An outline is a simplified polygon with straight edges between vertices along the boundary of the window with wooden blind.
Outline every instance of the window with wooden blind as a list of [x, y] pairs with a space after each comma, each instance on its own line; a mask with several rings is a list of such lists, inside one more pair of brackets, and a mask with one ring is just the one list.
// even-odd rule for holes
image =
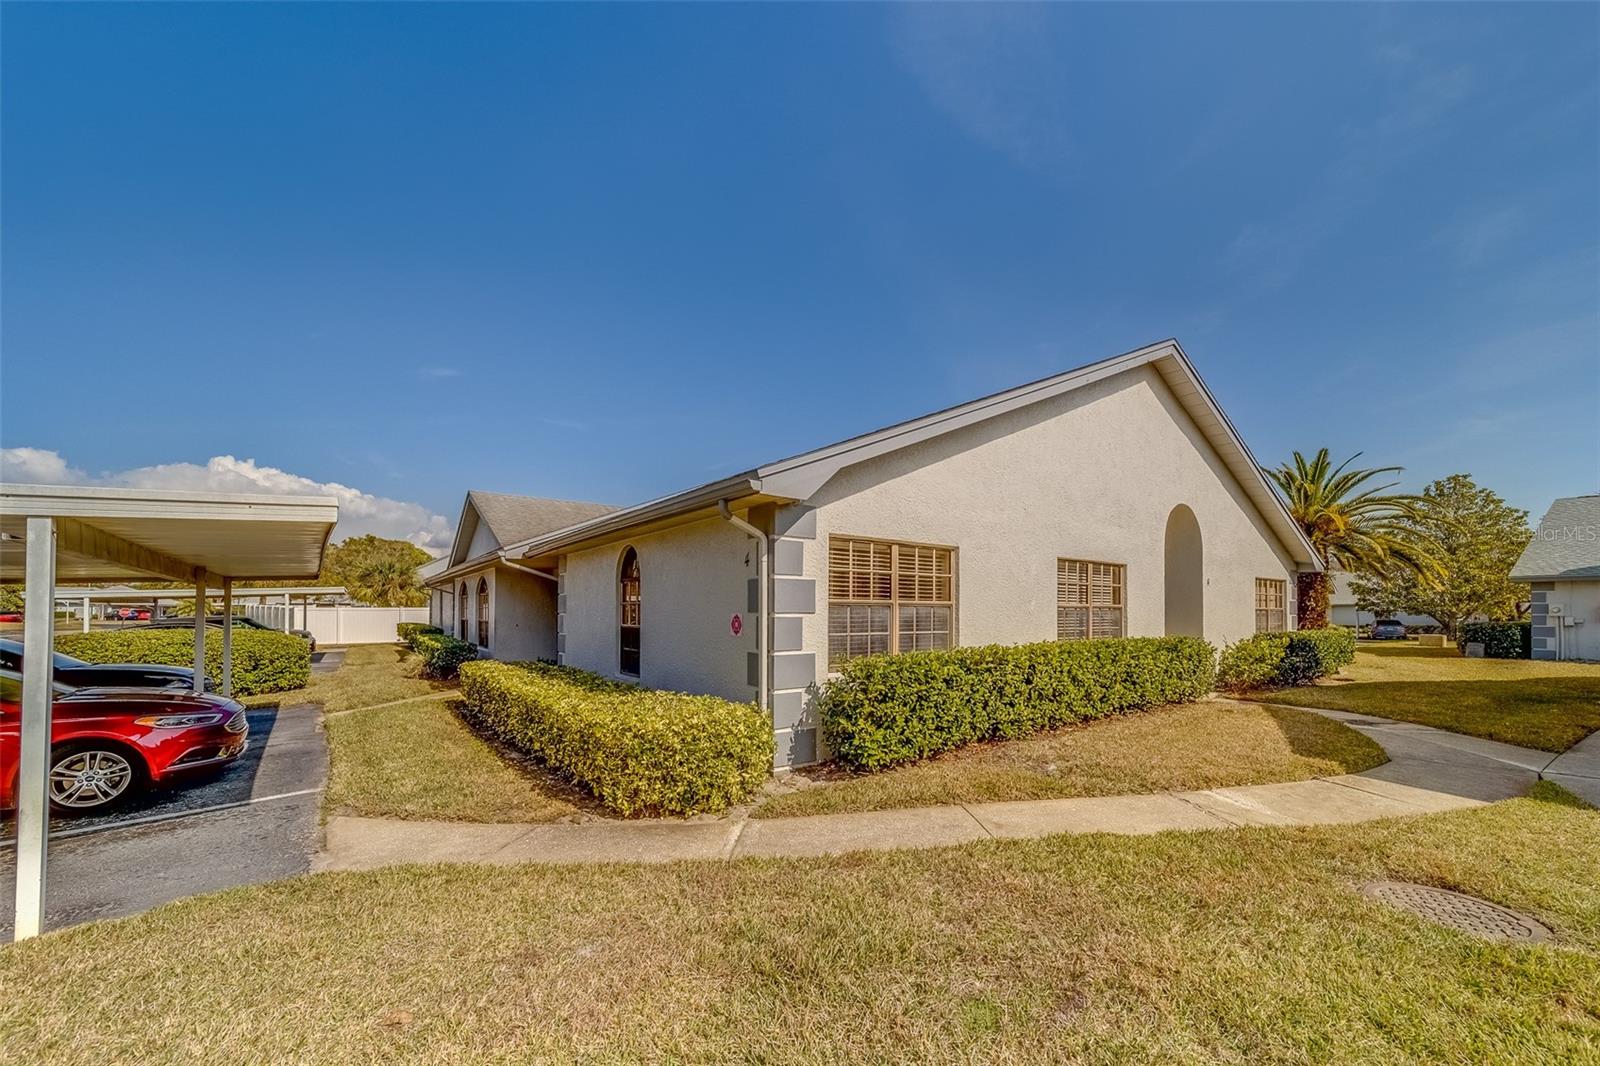
[[457, 601], [457, 609], [458, 635], [460, 640], [465, 641], [469, 639], [468, 629], [469, 623], [469, 595], [467, 583], [462, 582], [460, 586]]
[[1077, 640], [1125, 635], [1125, 565], [1058, 558], [1057, 640]]
[[1287, 584], [1285, 580], [1277, 579], [1259, 579], [1255, 580], [1255, 612], [1257, 632], [1283, 632], [1286, 628]]
[[950, 548], [833, 536], [829, 542], [829, 666], [835, 666], [848, 660], [867, 655], [952, 648], [954, 641], [954, 551]]

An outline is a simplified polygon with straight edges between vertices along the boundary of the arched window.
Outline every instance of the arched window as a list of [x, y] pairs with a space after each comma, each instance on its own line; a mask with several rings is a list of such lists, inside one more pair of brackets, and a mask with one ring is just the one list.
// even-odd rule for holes
[[640, 672], [641, 593], [640, 567], [636, 551], [631, 546], [624, 551], [621, 561], [619, 583], [619, 620], [620, 624], [619, 641], [619, 671], [626, 675], [637, 677]]
[[477, 645], [488, 649], [490, 642], [489, 599], [489, 589], [486, 578], [480, 578], [477, 588]]
[[468, 613], [469, 594], [467, 584], [462, 581], [456, 599], [456, 610], [458, 633], [458, 638], [463, 641], [468, 640]]

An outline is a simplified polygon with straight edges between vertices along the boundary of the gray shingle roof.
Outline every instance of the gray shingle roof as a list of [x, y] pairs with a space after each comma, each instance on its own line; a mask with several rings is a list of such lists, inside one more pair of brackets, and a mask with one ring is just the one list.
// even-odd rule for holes
[[595, 503], [522, 496], [471, 490], [467, 495], [482, 522], [486, 523], [498, 543], [502, 546], [561, 529], [615, 510], [614, 506]]
[[1556, 499], [1543, 519], [1533, 539], [1513, 567], [1510, 576], [1518, 581], [1534, 581], [1600, 579], [1600, 494]]

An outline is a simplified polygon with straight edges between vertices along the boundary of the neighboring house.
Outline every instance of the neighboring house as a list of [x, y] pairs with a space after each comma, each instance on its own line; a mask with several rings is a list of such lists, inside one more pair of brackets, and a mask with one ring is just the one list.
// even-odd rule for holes
[[1329, 573], [1333, 581], [1329, 601], [1329, 624], [1354, 627], [1369, 625], [1379, 618], [1395, 619], [1408, 627], [1438, 627], [1439, 623], [1429, 615], [1398, 612], [1375, 613], [1369, 610], [1362, 610], [1357, 608], [1357, 597], [1352, 588], [1352, 583], [1355, 575], [1342, 571], [1334, 571]]
[[507, 660], [555, 660], [558, 652], [554, 623], [556, 604], [556, 577], [527, 566], [504, 549], [532, 538], [615, 510], [609, 505], [508, 495], [473, 490], [467, 494], [449, 554], [419, 568], [419, 577], [430, 590], [429, 622], [480, 647], [485, 655]]
[[[757, 701], [773, 713], [779, 768], [819, 759], [815, 697], [832, 670], [853, 656], [972, 645], [1127, 635], [1195, 634], [1219, 644], [1293, 625], [1296, 571], [1319, 569], [1316, 555], [1176, 342], [1167, 341], [662, 498], [513, 541], [506, 533], [474, 546], [486, 494], [470, 493], [448, 572], [430, 582], [440, 591], [471, 589], [479, 573], [525, 590], [510, 609], [489, 599], [495, 625], [523, 627], [514, 654], [493, 636], [488, 650], [500, 657], [527, 657], [526, 647], [554, 648], [559, 662], [652, 686]], [[532, 514], [563, 505], [555, 501], [525, 500]], [[507, 510], [518, 498], [494, 497]]]
[[1511, 579], [1531, 585], [1532, 658], [1600, 660], [1600, 494], [1555, 499], [1530, 542], [1510, 572]]

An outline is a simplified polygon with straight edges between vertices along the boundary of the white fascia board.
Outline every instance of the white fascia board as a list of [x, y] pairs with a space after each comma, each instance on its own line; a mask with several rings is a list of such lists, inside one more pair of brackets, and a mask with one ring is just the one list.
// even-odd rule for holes
[[327, 522], [331, 525], [337, 521], [338, 503], [334, 497], [251, 494], [214, 494], [172, 490], [130, 489], [95, 486], [48, 486], [0, 483], [0, 512], [16, 515], [91, 518], [131, 518]]
[[720, 499], [752, 494], [792, 501], [806, 501], [841, 469], [898, 450], [1077, 389], [1147, 364], [1173, 365], [1193, 390], [1176, 396], [1203, 432], [1208, 422], [1220, 429], [1216, 437], [1205, 433], [1290, 556], [1302, 569], [1316, 571], [1323, 567], [1312, 546], [1175, 339], [1170, 339], [763, 466], [729, 479], [627, 508], [503, 548], [504, 553], [526, 558], [560, 550], [565, 545], [713, 504]]
[[474, 528], [479, 520], [471, 500], [470, 490], [464, 498], [461, 512], [455, 527], [450, 550], [447, 555], [450, 567], [458, 566], [464, 561], [458, 556], [465, 551], [470, 542], [471, 534], [466, 532], [468, 513], [472, 514]]
[[761, 467], [757, 472], [764, 492], [802, 500], [810, 497], [839, 470], [1080, 388], [1176, 351], [1176, 341], [1167, 341], [963, 404]]
[[508, 557], [537, 557], [589, 538], [623, 532], [634, 526], [710, 506], [724, 499], [737, 499], [765, 492], [762, 483], [754, 477], [754, 472], [746, 472], [727, 479], [602, 515], [584, 522], [506, 546], [501, 551]]

